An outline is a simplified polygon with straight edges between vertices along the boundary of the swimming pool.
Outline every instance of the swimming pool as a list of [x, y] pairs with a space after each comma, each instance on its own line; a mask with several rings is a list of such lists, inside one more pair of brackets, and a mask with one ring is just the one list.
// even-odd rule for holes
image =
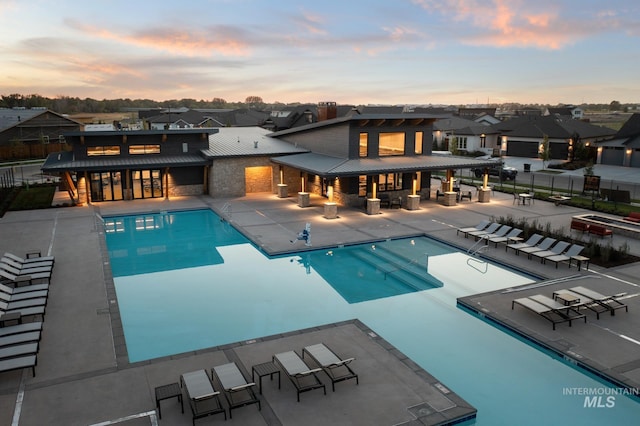
[[600, 382], [457, 308], [456, 299], [461, 296], [529, 283], [531, 278], [478, 260], [427, 238], [404, 239], [357, 246], [314, 251], [291, 256], [267, 258], [235, 230], [209, 210], [105, 218], [106, 237], [130, 361], [137, 361], [339, 321], [358, 318], [478, 409], [477, 425], [555, 424], [562, 418], [581, 424], [633, 424], [640, 414], [640, 405], [626, 397], [617, 396], [613, 407], [585, 407], [585, 395], [567, 395], [567, 389], [610, 389]]

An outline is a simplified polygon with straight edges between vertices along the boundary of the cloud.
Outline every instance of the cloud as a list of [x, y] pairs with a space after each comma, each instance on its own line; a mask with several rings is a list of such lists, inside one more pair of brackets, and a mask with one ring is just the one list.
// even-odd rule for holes
[[521, 0], [492, 0], [488, 1], [474, 0], [413, 0], [413, 3], [419, 6], [429, 13], [439, 15], [453, 27], [452, 31], [455, 37], [466, 44], [482, 46], [534, 48], [556, 50], [572, 44], [593, 34], [617, 29], [619, 24], [615, 21], [616, 13], [610, 10], [597, 11], [593, 16], [582, 16], [580, 20], [575, 18], [579, 11], [562, 10], [562, 4], [546, 0], [539, 0], [532, 2]]
[[217, 25], [205, 27], [201, 29], [182, 29], [172, 26], [163, 27], [159, 26], [142, 29], [132, 33], [112, 31], [104, 28], [98, 28], [69, 19], [64, 22], [70, 27], [81, 32], [86, 36], [106, 41], [114, 41], [121, 44], [154, 51], [164, 51], [172, 54], [186, 56], [209, 56], [213, 54], [220, 54], [224, 56], [248, 56], [251, 50], [250, 36], [248, 32], [240, 28], [226, 25]]

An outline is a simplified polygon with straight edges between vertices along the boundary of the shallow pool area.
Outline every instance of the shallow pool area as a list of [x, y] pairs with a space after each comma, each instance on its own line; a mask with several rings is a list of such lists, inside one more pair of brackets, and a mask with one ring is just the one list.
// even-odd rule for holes
[[449, 246], [425, 237], [377, 242], [373, 244], [332, 248], [269, 259], [234, 229], [208, 210], [104, 218], [106, 238], [130, 361], [134, 362], [356, 318], [370, 327], [478, 409], [477, 425], [554, 424], [561, 418], [584, 424], [632, 424], [640, 414], [640, 405], [626, 396], [616, 396], [614, 407], [585, 406], [584, 394], [570, 394], [567, 389], [613, 389], [556, 358], [482, 321], [456, 306], [457, 297], [531, 283], [533, 278], [469, 256]]

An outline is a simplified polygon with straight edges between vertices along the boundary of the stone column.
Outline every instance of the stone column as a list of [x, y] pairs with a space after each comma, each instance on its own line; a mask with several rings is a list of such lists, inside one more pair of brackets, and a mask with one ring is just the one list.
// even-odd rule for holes
[[420, 195], [408, 195], [407, 198], [407, 204], [406, 209], [409, 210], [417, 210], [419, 209]]
[[369, 215], [375, 215], [380, 213], [380, 199], [376, 198], [368, 198], [366, 208], [368, 216]]
[[298, 203], [299, 207], [308, 207], [310, 204], [310, 194], [307, 192], [298, 192]]
[[480, 188], [478, 194], [478, 201], [482, 203], [486, 203], [490, 202], [491, 188]]
[[448, 192], [444, 192], [443, 202], [442, 204], [446, 206], [453, 206], [457, 204], [457, 193], [453, 191], [446, 191]]
[[324, 205], [324, 217], [328, 219], [333, 219], [337, 218], [337, 203], [333, 202], [326, 202]]
[[287, 184], [278, 184], [277, 187], [277, 194], [279, 198], [287, 198], [288, 196], [288, 188]]

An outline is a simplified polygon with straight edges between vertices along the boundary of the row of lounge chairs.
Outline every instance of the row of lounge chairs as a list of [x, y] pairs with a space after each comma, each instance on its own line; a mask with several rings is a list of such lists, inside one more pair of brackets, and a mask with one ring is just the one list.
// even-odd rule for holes
[[[27, 368], [31, 368], [34, 378], [45, 312], [48, 299], [49, 282], [54, 262], [52, 257], [24, 259], [10, 253], [6, 253], [0, 260], [0, 275], [3, 279], [0, 285], [0, 372], [10, 371]], [[37, 275], [47, 276], [47, 283], [31, 284]], [[32, 284], [24, 286], [19, 285]]]
[[[227, 410], [220, 399], [221, 392], [225, 397], [230, 419], [234, 409], [254, 404], [261, 410], [261, 402], [254, 390], [256, 383], [248, 381], [235, 362], [212, 367], [210, 376], [204, 369], [182, 374], [180, 378], [180, 388], [185, 390], [192, 412], [194, 426], [196, 419], [223, 413], [226, 421], [227, 415]], [[333, 391], [335, 391], [335, 383], [344, 380], [355, 379], [358, 384], [358, 375], [348, 366], [355, 358], [342, 359], [326, 345], [320, 343], [303, 348], [301, 357], [296, 351], [287, 351], [273, 355], [272, 360], [273, 366], [278, 368], [284, 372], [297, 390], [297, 400], [300, 401], [300, 393], [316, 389], [323, 389], [326, 396], [326, 387], [317, 375], [323, 370], [332, 382]], [[305, 358], [313, 362], [313, 366], [308, 365]]]
[[583, 319], [587, 321], [587, 316], [579, 311], [584, 310], [589, 310], [596, 313], [596, 318], [600, 320], [600, 313], [609, 312], [614, 316], [617, 309], [625, 309], [628, 313], [628, 306], [618, 299], [624, 296], [624, 293], [613, 295], [605, 295], [598, 292], [582, 286], [579, 286], [568, 289], [563, 289], [553, 292], [552, 297], [540, 294], [512, 300], [512, 309], [517, 305], [521, 306], [535, 313], [553, 323], [553, 330], [555, 330], [556, 324], [568, 322], [571, 327], [572, 321]]
[[499, 243], [505, 243], [505, 251], [514, 250], [517, 256], [521, 253], [526, 253], [529, 259], [540, 259], [540, 263], [553, 262], [557, 268], [559, 263], [567, 261], [570, 268], [574, 260], [580, 269], [582, 262], [588, 263], [589, 259], [579, 254], [584, 250], [584, 246], [563, 241], [559, 241], [550, 237], [544, 237], [539, 234], [535, 234], [529, 237], [526, 242], [521, 242], [521, 238], [522, 230], [510, 226], [484, 220], [474, 227], [458, 228], [457, 235], [461, 233], [467, 238], [472, 235], [476, 241], [484, 240], [486, 244], [494, 243], [497, 248]]

